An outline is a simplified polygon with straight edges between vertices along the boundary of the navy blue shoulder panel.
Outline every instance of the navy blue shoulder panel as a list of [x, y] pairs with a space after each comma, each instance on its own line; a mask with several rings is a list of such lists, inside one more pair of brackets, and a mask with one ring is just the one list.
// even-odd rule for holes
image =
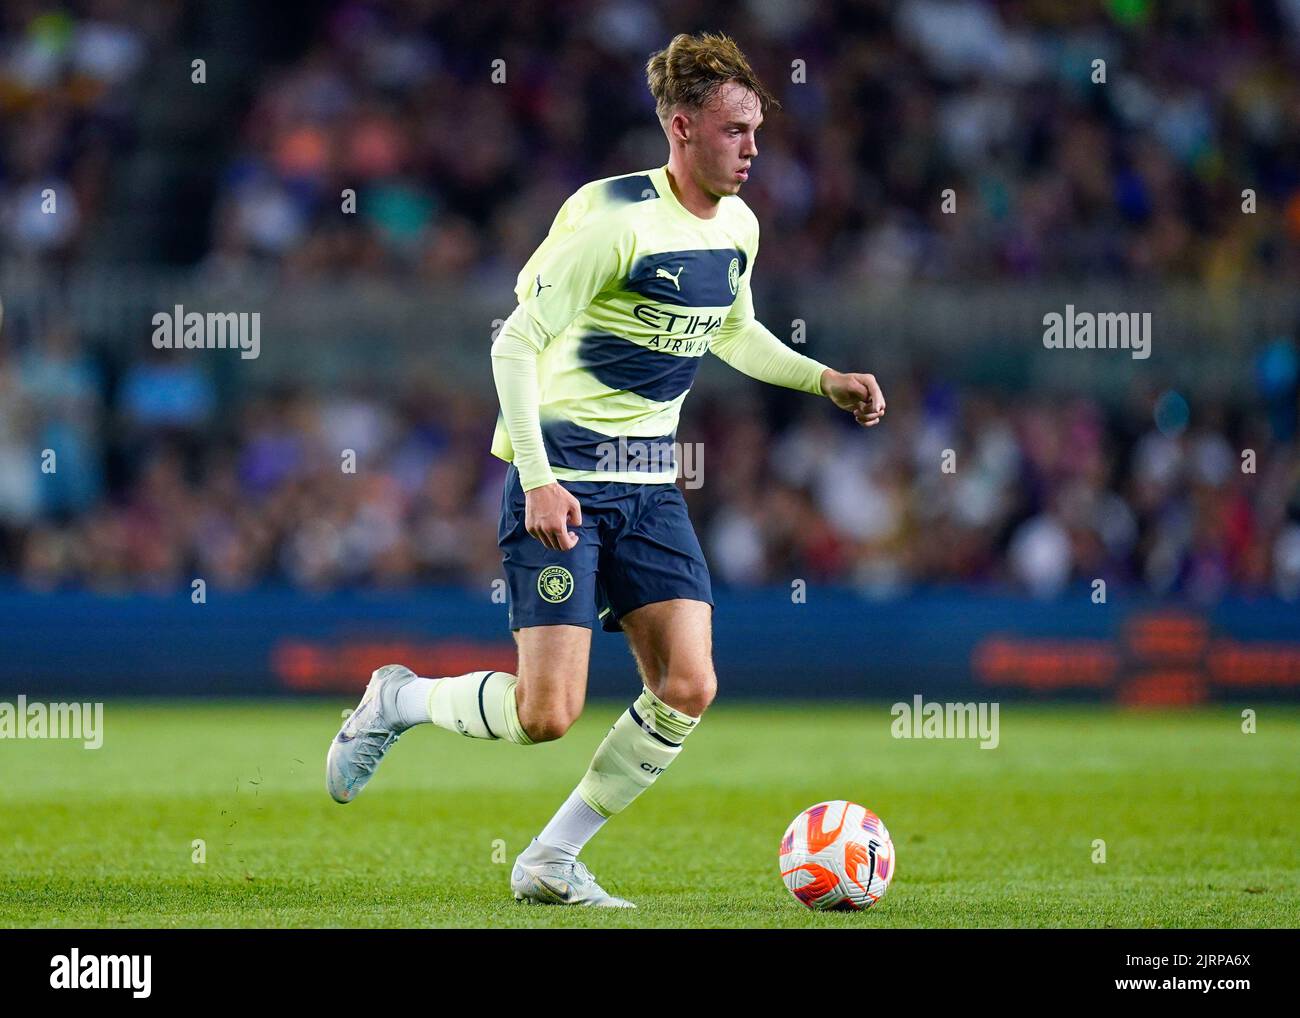
[[618, 203], [628, 203], [659, 198], [659, 195], [649, 175], [642, 174], [613, 179], [606, 184], [606, 195], [612, 201]]

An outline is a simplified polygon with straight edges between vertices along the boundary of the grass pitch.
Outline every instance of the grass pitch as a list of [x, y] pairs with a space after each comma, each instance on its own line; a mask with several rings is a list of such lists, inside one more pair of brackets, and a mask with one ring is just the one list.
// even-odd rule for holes
[[[1002, 708], [1000, 746], [986, 751], [972, 741], [894, 740], [887, 705], [717, 704], [666, 776], [594, 839], [582, 857], [610, 891], [637, 901], [636, 912], [517, 905], [507, 890], [509, 864], [577, 781], [623, 703], [593, 703], [563, 741], [529, 748], [474, 741], [428, 726], [407, 733], [358, 801], [342, 807], [328, 799], [323, 780], [325, 750], [340, 721], [341, 701], [232, 703], [108, 703], [102, 749], [55, 741], [0, 741], [0, 926], [193, 926], [862, 927], [945, 926], [1226, 927], [1299, 925], [1300, 711], [1258, 704], [1258, 734], [1242, 734], [1240, 709], [1226, 706], [1174, 713], [1128, 713], [1106, 708]], [[777, 841], [796, 812], [826, 798], [849, 798], [882, 815], [897, 845], [897, 876], [882, 903], [866, 913], [811, 914], [789, 897], [777, 874]], [[1105, 863], [1094, 862], [1094, 840], [1105, 840]]]

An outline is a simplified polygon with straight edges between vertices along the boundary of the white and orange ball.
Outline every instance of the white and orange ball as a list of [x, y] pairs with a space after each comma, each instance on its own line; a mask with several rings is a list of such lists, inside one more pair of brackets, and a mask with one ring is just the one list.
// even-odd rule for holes
[[861, 910], [871, 907], [883, 897], [893, 876], [895, 863], [893, 843], [883, 822], [872, 811], [844, 799], [817, 803], [800, 813], [787, 828], [780, 845], [780, 872], [786, 886], [798, 901], [813, 910]]

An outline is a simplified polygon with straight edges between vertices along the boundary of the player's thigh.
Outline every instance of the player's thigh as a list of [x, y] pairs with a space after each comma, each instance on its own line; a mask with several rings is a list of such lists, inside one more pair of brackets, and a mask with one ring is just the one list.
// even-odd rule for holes
[[584, 512], [577, 545], [565, 551], [547, 548], [525, 530], [526, 501], [514, 466], [508, 471], [498, 535], [506, 578], [508, 617], [519, 651], [517, 702], [522, 723], [531, 736], [535, 726], [543, 725], [552, 738], [557, 727], [562, 731], [579, 715], [585, 696], [591, 632], [596, 623], [596, 578], [600, 549], [600, 533], [595, 514]]
[[583, 626], [562, 624], [524, 627], [515, 632], [518, 654], [516, 701], [521, 721], [527, 731], [533, 723], [568, 727], [581, 712], [585, 700], [592, 630]]
[[[644, 607], [672, 602], [695, 602], [711, 608], [713, 598], [707, 563], [680, 490], [671, 484], [654, 485], [626, 485], [623, 513], [626, 524], [616, 529], [603, 551], [599, 564], [602, 596], [610, 611], [601, 619], [606, 628], [611, 628]], [[658, 608], [642, 614], [641, 619], [655, 619], [667, 613], [685, 617], [693, 632], [707, 634], [712, 615], [689, 603], [676, 607]]]
[[622, 617], [622, 625], [646, 686], [668, 705], [693, 716], [698, 716], [711, 703], [716, 692], [716, 680], [712, 660], [712, 604], [692, 599], [672, 599], [643, 605]]
[[[506, 580], [509, 627], [513, 631], [540, 626], [563, 625], [596, 625], [596, 574], [599, 560], [601, 535], [596, 514], [589, 512], [581, 494], [576, 495], [583, 507], [583, 522], [576, 529], [578, 541], [571, 549], [563, 550], [549, 548], [526, 531], [526, 498], [514, 464], [507, 470], [498, 529], [498, 541]], [[570, 492], [586, 490], [579, 486], [569, 485]]]

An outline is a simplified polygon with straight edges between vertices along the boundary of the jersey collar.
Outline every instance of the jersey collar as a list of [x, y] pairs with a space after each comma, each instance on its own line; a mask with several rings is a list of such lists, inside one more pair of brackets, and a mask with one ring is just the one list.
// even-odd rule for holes
[[716, 216], [711, 219], [704, 219], [694, 214], [683, 205], [677, 197], [669, 181], [667, 163], [651, 171], [651, 178], [661, 196], [677, 214], [698, 225], [708, 225], [718, 222], [722, 213], [721, 202]]

